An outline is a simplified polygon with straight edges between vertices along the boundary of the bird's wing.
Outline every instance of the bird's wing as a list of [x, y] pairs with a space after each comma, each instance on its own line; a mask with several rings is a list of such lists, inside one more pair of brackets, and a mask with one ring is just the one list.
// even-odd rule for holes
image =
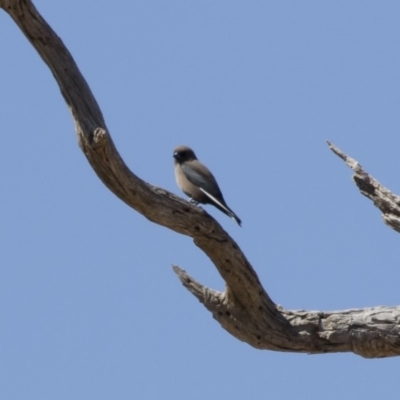
[[180, 164], [182, 171], [187, 179], [193, 184], [202, 190], [205, 194], [210, 195], [214, 197], [222, 197], [222, 194], [218, 185], [214, 177], [210, 171], [203, 165], [197, 160], [193, 160], [193, 161]]
[[228, 215], [229, 215], [232, 213], [230, 209], [228, 208], [223, 204], [222, 204], [220, 200], [218, 200], [204, 189], [202, 188], [199, 189], [208, 197], [208, 198], [212, 200], [212, 202], [213, 202], [224, 210], [225, 210]]
[[212, 204], [236, 221], [241, 226], [241, 219], [229, 208], [225, 202], [219, 187], [212, 173], [202, 164], [197, 160], [193, 160], [181, 164], [181, 169], [185, 177], [203, 193], [210, 199]]

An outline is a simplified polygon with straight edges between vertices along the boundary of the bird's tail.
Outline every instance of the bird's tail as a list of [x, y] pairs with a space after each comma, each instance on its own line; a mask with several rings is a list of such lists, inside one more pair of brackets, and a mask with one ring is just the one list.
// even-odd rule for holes
[[232, 218], [240, 227], [242, 222], [241, 220], [226, 204], [225, 207], [222, 207], [218, 204], [214, 204], [218, 209], [227, 215], [231, 218]]
[[222, 203], [221, 201], [217, 199], [202, 188], [199, 189], [205, 194], [212, 200], [212, 204], [221, 211], [227, 215], [234, 220], [240, 227], [241, 225], [241, 219], [229, 208], [225, 202]]

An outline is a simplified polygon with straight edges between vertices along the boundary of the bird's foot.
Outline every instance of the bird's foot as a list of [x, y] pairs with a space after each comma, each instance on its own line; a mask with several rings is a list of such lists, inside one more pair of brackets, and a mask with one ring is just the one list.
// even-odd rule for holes
[[192, 198], [190, 198], [189, 201], [191, 204], [197, 205], [200, 203]]

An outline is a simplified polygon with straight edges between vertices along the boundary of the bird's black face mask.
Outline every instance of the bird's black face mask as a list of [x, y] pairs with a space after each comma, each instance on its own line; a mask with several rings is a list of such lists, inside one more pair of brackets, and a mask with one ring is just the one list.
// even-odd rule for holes
[[173, 155], [173, 156], [177, 162], [181, 163], [182, 162], [186, 159], [186, 155], [185, 152], [175, 152]]

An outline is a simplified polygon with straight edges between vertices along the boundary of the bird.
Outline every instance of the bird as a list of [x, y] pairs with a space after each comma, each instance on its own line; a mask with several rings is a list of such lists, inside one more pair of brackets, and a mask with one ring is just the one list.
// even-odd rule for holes
[[229, 207], [226, 203], [218, 184], [215, 178], [208, 168], [199, 161], [191, 148], [182, 145], [175, 148], [173, 152], [175, 176], [178, 187], [190, 198], [189, 202], [196, 203], [211, 204], [234, 220], [241, 227], [241, 220]]

